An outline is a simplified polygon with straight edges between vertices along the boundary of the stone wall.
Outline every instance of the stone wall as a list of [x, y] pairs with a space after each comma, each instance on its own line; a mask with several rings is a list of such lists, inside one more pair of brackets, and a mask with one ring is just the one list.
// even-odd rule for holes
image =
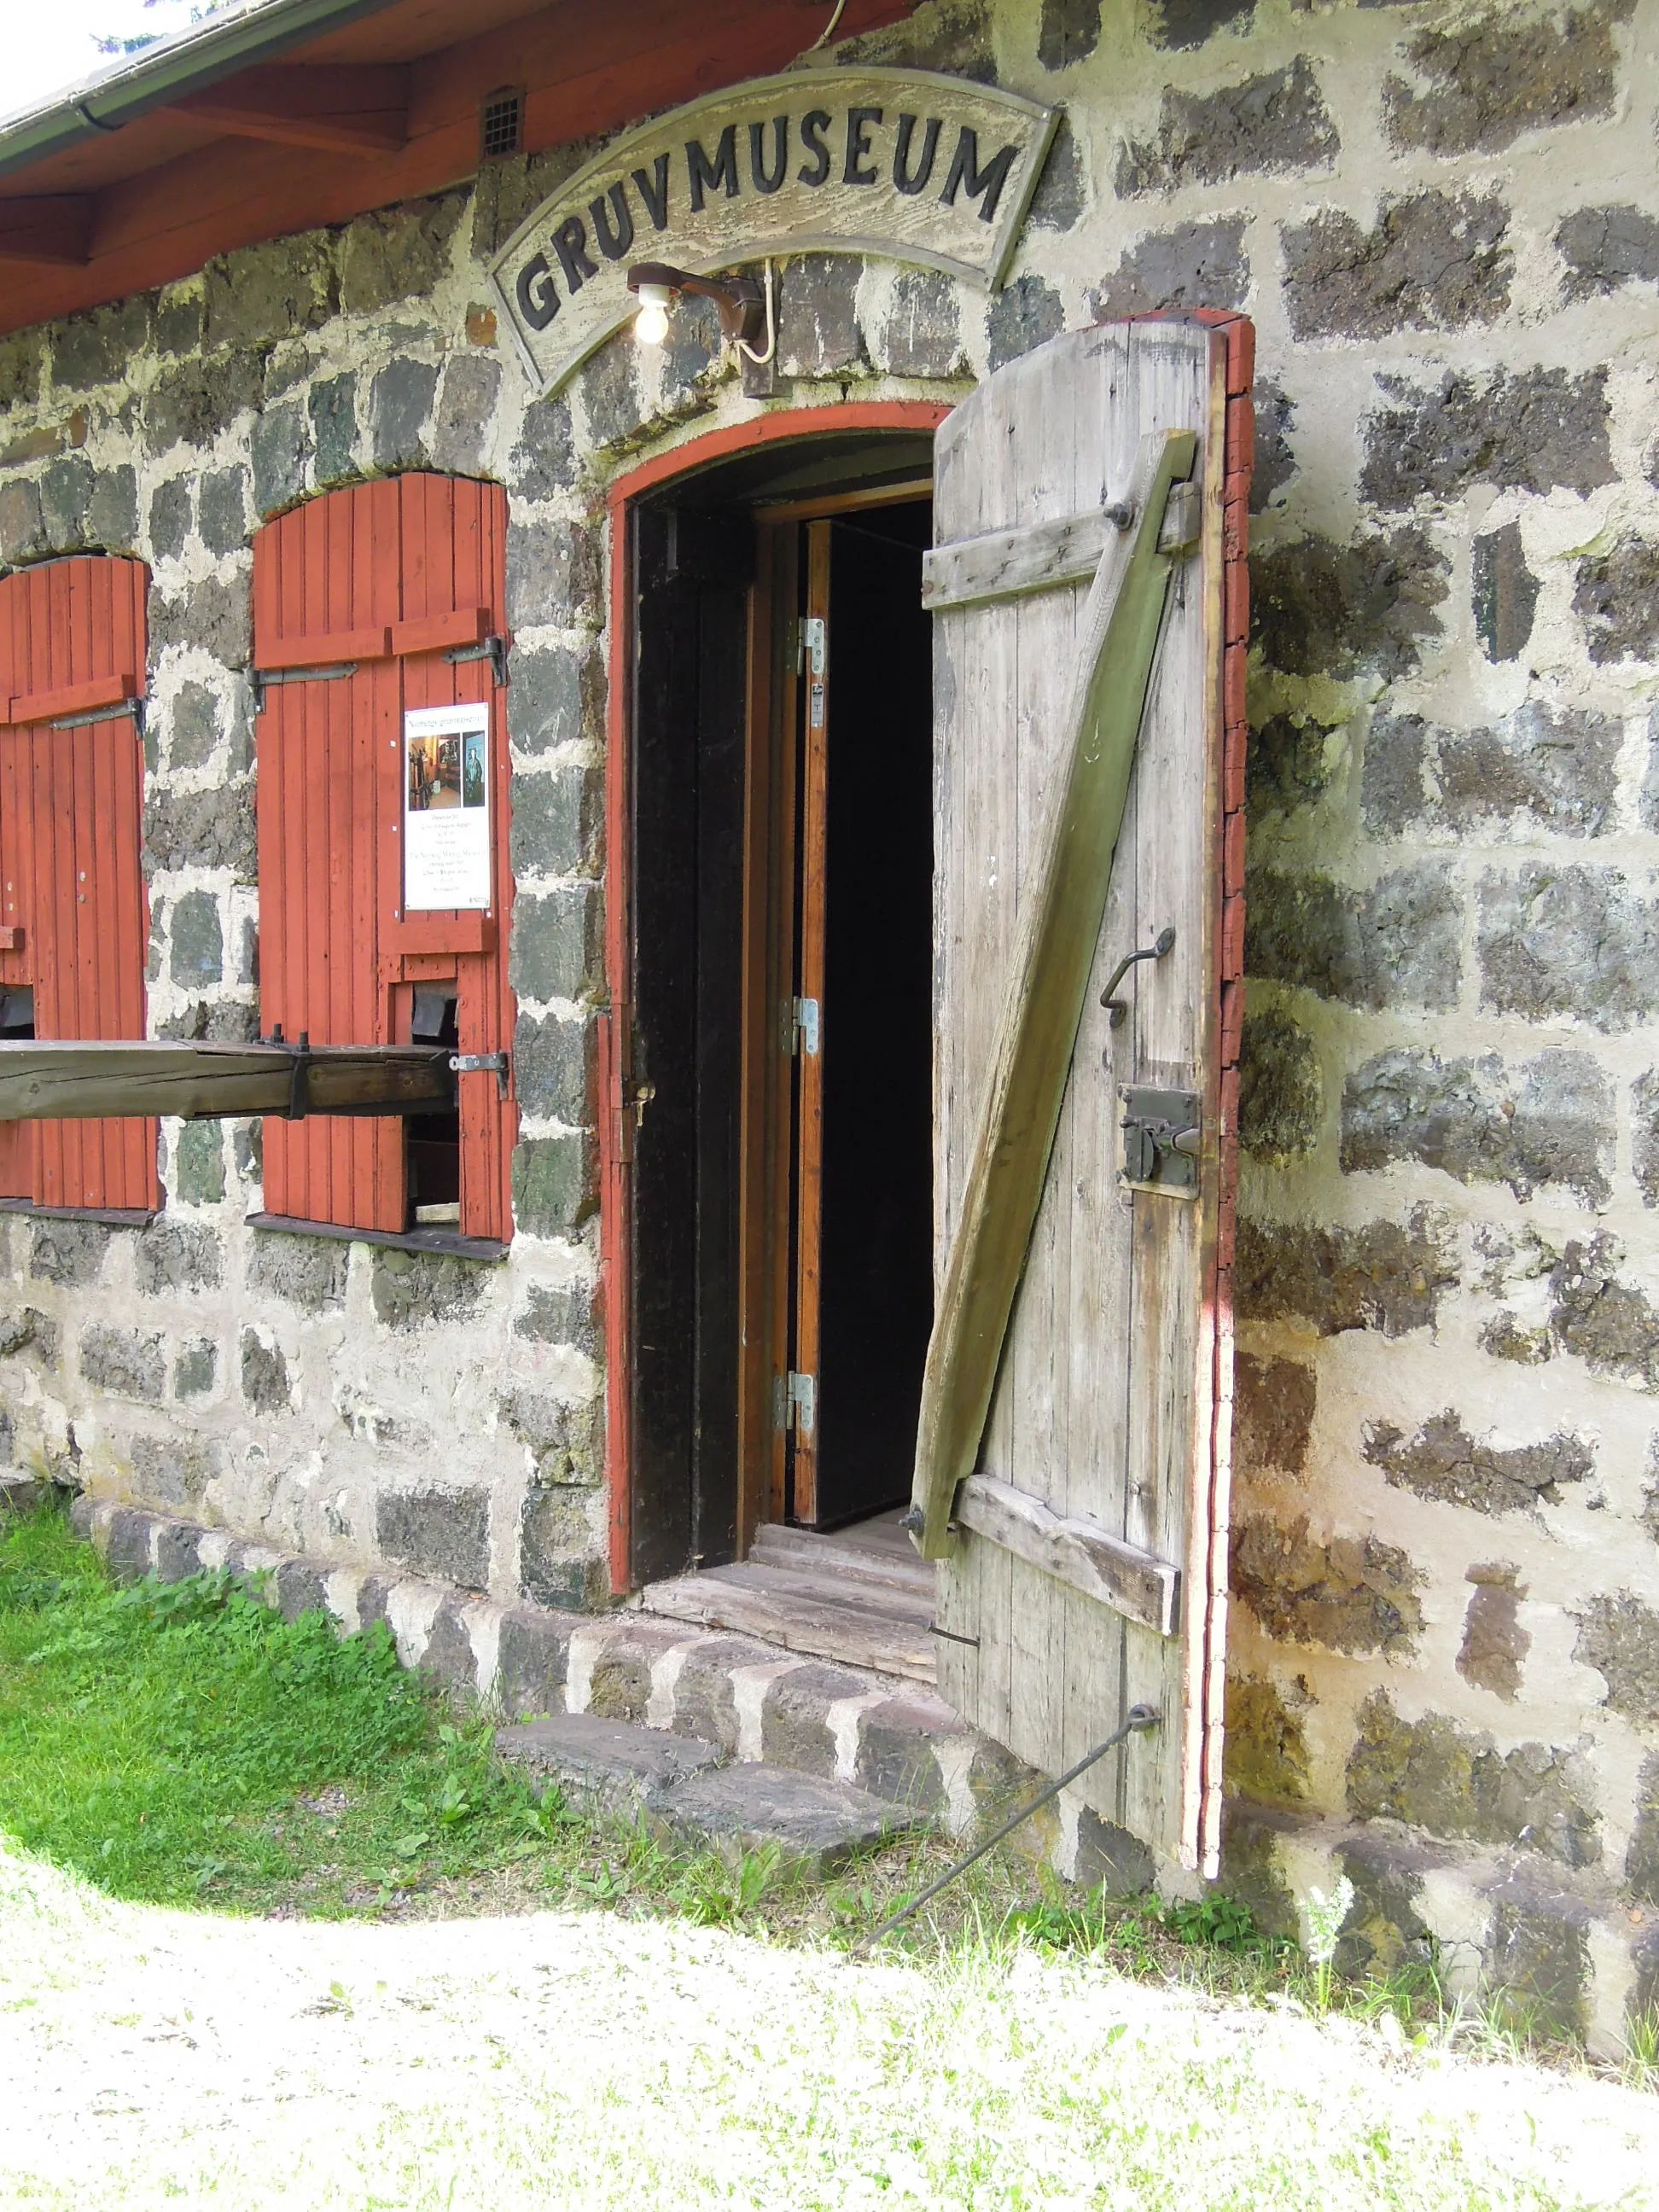
[[[1065, 103], [1069, 113], [1006, 289], [991, 303], [938, 276], [832, 255], [783, 267], [777, 405], [952, 392], [1066, 326], [1161, 307], [1244, 307], [1259, 329], [1249, 857], [1231, 1778], [1258, 1802], [1411, 1828], [1659, 1902], [1659, 494], [1656, 0], [1591, 0], [1571, 9], [1182, 0], [930, 0], [908, 23], [837, 52], [958, 70]], [[256, 1236], [238, 1226], [259, 1180], [257, 1131], [166, 1131], [167, 1218], [143, 1234], [13, 1222], [8, 1388], [20, 1451], [39, 1441], [102, 1481], [338, 1559], [414, 1560], [458, 1580], [564, 1602], [599, 1594], [602, 1519], [586, 1018], [599, 988], [605, 483], [625, 459], [755, 413], [693, 314], [657, 358], [615, 343], [557, 399], [532, 401], [483, 301], [482, 259], [587, 148], [490, 169], [475, 188], [233, 258], [187, 284], [0, 344], [0, 556], [16, 563], [87, 543], [142, 553], [155, 570], [149, 842], [153, 1023], [163, 1034], [245, 1034], [255, 1001], [246, 545], [258, 518], [356, 476], [421, 464], [497, 477], [509, 487], [518, 1073], [526, 1117], [513, 1256], [497, 1271]]]

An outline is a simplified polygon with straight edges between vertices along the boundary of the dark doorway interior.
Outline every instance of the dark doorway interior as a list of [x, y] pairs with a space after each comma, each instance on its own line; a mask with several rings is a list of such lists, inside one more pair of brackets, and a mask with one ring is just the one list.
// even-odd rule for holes
[[932, 714], [930, 618], [921, 607], [921, 555], [930, 541], [931, 510], [921, 503], [870, 510], [832, 522], [823, 1064], [823, 1102], [817, 1527], [836, 1528], [908, 1497], [922, 1372], [932, 1320]]

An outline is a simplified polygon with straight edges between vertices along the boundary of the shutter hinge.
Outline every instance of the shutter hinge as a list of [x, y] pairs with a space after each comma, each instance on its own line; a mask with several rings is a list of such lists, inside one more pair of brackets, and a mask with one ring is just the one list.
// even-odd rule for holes
[[499, 1095], [503, 1101], [507, 1097], [510, 1071], [510, 1055], [506, 1050], [477, 1054], [452, 1054], [447, 1064], [452, 1073], [494, 1073], [497, 1079]]
[[358, 663], [349, 663], [277, 670], [253, 670], [252, 678], [254, 707], [256, 714], [264, 711], [268, 689], [295, 683], [340, 681], [349, 678], [357, 672]]
[[498, 688], [505, 688], [508, 683], [507, 641], [501, 635], [491, 634], [480, 643], [454, 648], [446, 652], [442, 657], [447, 664], [456, 665], [488, 659], [491, 666], [493, 681]]
[[814, 1432], [816, 1415], [816, 1376], [791, 1370], [787, 1376], [787, 1405], [795, 1418], [799, 1434], [808, 1437]]
[[803, 1052], [809, 1056], [817, 1056], [820, 1048], [820, 1006], [817, 997], [795, 998], [792, 1003], [790, 1049], [792, 1053]]

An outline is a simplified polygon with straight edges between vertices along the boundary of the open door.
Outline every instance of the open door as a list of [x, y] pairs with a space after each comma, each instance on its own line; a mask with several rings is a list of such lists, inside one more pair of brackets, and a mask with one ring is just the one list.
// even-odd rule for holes
[[[1102, 1820], [1146, 1844], [1158, 1863], [1213, 1871], [1218, 1837], [1231, 1326], [1218, 1261], [1223, 1214], [1224, 507], [1229, 380], [1227, 334], [1201, 324], [1157, 320], [1068, 333], [991, 376], [944, 424], [936, 441], [935, 538], [923, 589], [935, 618], [935, 1259], [939, 1301], [919, 1441], [914, 1519], [925, 1551], [939, 1559], [939, 1686], [966, 1719], [1044, 1771], [1060, 1772], [1147, 1704], [1162, 1717], [1087, 1772], [1079, 1792]], [[1030, 1163], [1024, 1201], [986, 1224], [1022, 1146]], [[1107, 805], [1085, 788], [1118, 741], [1123, 778]], [[1054, 1074], [1049, 1103], [1008, 1104], [1044, 1056]]]

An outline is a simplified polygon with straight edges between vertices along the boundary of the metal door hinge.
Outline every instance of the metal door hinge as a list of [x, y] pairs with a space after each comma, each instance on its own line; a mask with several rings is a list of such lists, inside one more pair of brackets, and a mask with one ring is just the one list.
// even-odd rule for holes
[[792, 1003], [790, 1048], [792, 1052], [802, 1052], [810, 1056], [817, 1056], [820, 1048], [820, 1006], [817, 997], [795, 998]]
[[504, 1100], [507, 1097], [510, 1069], [510, 1055], [506, 1050], [480, 1054], [451, 1054], [447, 1065], [453, 1073], [493, 1073], [497, 1078], [499, 1094]]
[[1191, 1091], [1122, 1085], [1119, 1094], [1123, 1105], [1123, 1157], [1119, 1178], [1127, 1186], [1182, 1197], [1198, 1194], [1202, 1133], [1200, 1093]]
[[800, 619], [796, 627], [796, 674], [805, 674], [809, 660], [811, 675], [821, 678], [825, 672], [827, 659], [827, 621], [824, 617], [811, 617]]
[[809, 1437], [814, 1431], [816, 1414], [816, 1376], [791, 1370], [787, 1376], [787, 1405], [795, 1417], [799, 1435]]

